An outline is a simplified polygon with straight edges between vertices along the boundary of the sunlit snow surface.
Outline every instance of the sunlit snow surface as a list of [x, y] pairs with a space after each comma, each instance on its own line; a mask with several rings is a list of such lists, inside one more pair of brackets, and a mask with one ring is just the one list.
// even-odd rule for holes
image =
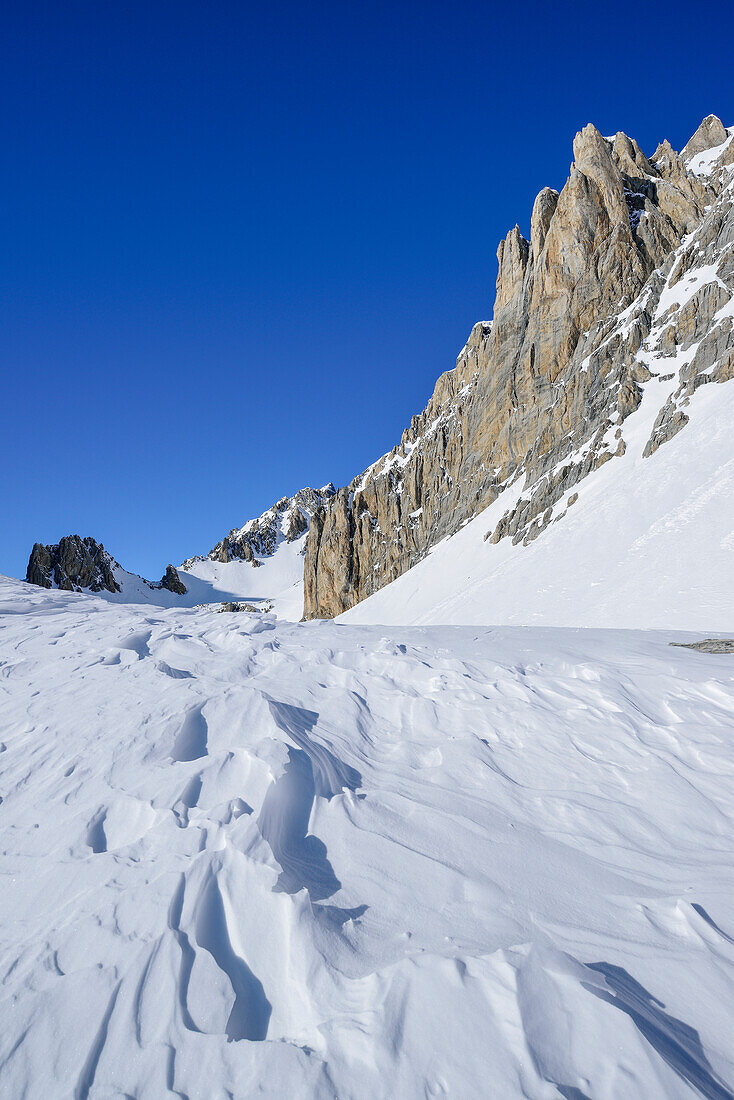
[[192, 561], [186, 570], [182, 565], [178, 570], [179, 576], [187, 588], [186, 594], [182, 596], [160, 588], [154, 588], [142, 578], [119, 567], [115, 571], [115, 577], [122, 590], [117, 593], [100, 592], [100, 598], [117, 603], [148, 604], [160, 607], [189, 607], [226, 602], [246, 601], [259, 611], [269, 607], [280, 618], [298, 621], [303, 613], [303, 576], [306, 533], [290, 543], [281, 542], [273, 556], [258, 558], [258, 567], [246, 561], [233, 561], [225, 564], [204, 558]]
[[705, 654], [668, 645], [692, 637], [675, 633], [471, 627], [384, 628], [333, 623], [287, 624], [268, 616], [127, 605], [5, 581], [0, 584], [0, 1021], [0, 1095], [10, 1097], [380, 1097], [731, 1098], [734, 1082], [734, 656]]

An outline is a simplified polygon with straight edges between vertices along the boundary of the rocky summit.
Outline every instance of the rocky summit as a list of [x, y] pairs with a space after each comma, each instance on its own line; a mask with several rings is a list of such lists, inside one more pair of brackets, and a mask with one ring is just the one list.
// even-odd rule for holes
[[591, 124], [575, 136], [570, 174], [561, 192], [545, 187], [534, 202], [527, 240], [516, 226], [500, 244], [493, 320], [476, 323], [452, 370], [440, 376], [425, 411], [414, 417], [395, 448], [317, 507], [311, 522], [305, 554], [304, 617], [336, 616], [390, 583], [512, 487], [506, 511], [486, 533], [487, 549], [505, 539], [527, 547], [576, 502], [575, 486], [604, 463], [622, 460], [626, 450], [625, 421], [639, 407], [647, 382], [669, 379], [673, 385], [658, 411], [643, 453], [649, 457], [686, 426], [691, 398], [702, 385], [730, 380], [734, 372], [734, 211], [733, 196], [734, 134], [714, 115], [707, 116], [679, 155], [665, 140], [649, 158], [627, 134], [604, 136]]
[[88, 590], [95, 593], [104, 590], [114, 593], [120, 591], [120, 586], [115, 579], [113, 571], [118, 564], [105, 549], [92, 538], [71, 535], [62, 538], [58, 544], [48, 545], [35, 543], [30, 556], [26, 576], [28, 582], [48, 589], [53, 588], [70, 591]]
[[[47, 545], [36, 543], [31, 552], [26, 574], [27, 582], [49, 589], [54, 588], [67, 591], [117, 594], [123, 591], [122, 582], [130, 576], [95, 538], [70, 535], [62, 538], [58, 544]], [[175, 595], [186, 595], [187, 589], [173, 564], [169, 564], [160, 582], [148, 582], [139, 577], [134, 578], [151, 591], [166, 590]]]
[[159, 584], [159, 588], [164, 588], [176, 595], [185, 595], [187, 591], [186, 585], [182, 582], [176, 569], [172, 564], [169, 564]]
[[313, 514], [328, 502], [335, 493], [334, 485], [330, 483], [318, 490], [308, 487], [301, 489], [291, 497], [285, 496], [259, 517], [249, 520], [240, 528], [234, 528], [205, 555], [187, 559], [183, 564], [184, 569], [190, 568], [193, 564], [207, 560], [224, 563], [235, 561], [245, 561], [257, 567], [260, 563], [259, 559], [271, 557], [282, 543], [292, 543], [306, 533]]

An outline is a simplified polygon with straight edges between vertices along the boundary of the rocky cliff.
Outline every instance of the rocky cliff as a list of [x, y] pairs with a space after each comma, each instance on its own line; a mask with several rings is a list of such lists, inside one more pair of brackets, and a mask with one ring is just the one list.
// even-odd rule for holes
[[709, 115], [679, 155], [665, 140], [648, 160], [635, 141], [621, 133], [605, 138], [590, 124], [573, 140], [574, 162], [561, 193], [544, 187], [533, 206], [529, 241], [515, 227], [501, 244], [493, 321], [476, 324], [453, 369], [440, 377], [426, 409], [412, 419], [398, 446], [314, 511], [305, 556], [304, 617], [328, 617], [341, 613], [401, 575], [445, 537], [452, 534], [514, 485], [511, 505], [486, 536], [491, 544], [507, 538], [527, 546], [574, 503], [573, 487], [592, 471], [625, 455], [625, 420], [639, 405], [647, 381], [670, 378], [676, 383], [658, 415], [644, 453], [650, 455], [687, 424], [686, 406], [699, 385], [731, 379], [734, 369], [734, 217], [733, 196], [734, 134]]

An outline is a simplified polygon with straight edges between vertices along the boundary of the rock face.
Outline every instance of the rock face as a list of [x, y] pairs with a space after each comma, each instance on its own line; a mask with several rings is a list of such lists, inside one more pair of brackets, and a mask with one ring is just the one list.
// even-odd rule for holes
[[166, 567], [166, 571], [159, 584], [160, 589], [165, 589], [175, 594], [182, 595], [187, 594], [187, 588], [181, 580], [175, 567], [171, 563]]
[[104, 590], [114, 593], [121, 590], [114, 578], [113, 569], [117, 564], [104, 548], [92, 538], [82, 538], [76, 534], [61, 539], [59, 543], [51, 545], [35, 544], [30, 556], [26, 576], [27, 582], [47, 588], [57, 587], [62, 590], [98, 592]]
[[720, 119], [715, 115], [711, 114], [704, 119], [694, 134], [683, 149], [681, 154], [684, 159], [689, 159], [702, 152], [718, 146], [725, 142], [729, 136]]
[[315, 510], [306, 544], [304, 618], [336, 616], [393, 580], [513, 485], [523, 488], [487, 539], [529, 544], [573, 502], [573, 496], [554, 514], [568, 492], [592, 470], [625, 454], [624, 423], [640, 404], [644, 386], [652, 377], [678, 379], [645, 451], [649, 455], [686, 424], [685, 406], [698, 385], [731, 379], [734, 369], [732, 325], [734, 287], [733, 136], [715, 116], [708, 116], [679, 156], [666, 140], [648, 160], [635, 141], [620, 133], [609, 139], [589, 124], [574, 138], [574, 162], [561, 194], [545, 187], [534, 202], [529, 241], [515, 227], [501, 244], [493, 321], [476, 323], [454, 369], [440, 377], [426, 409], [412, 419], [398, 446]]
[[318, 490], [308, 487], [301, 490], [291, 497], [283, 497], [270, 509], [257, 518], [249, 521], [241, 528], [232, 530], [206, 555], [187, 559], [182, 565], [185, 570], [197, 561], [210, 560], [225, 563], [238, 560], [248, 562], [255, 566], [261, 564], [258, 559], [272, 556], [280, 544], [293, 542], [307, 531], [312, 517], [317, 510], [328, 502], [335, 493], [334, 485], [330, 483]]

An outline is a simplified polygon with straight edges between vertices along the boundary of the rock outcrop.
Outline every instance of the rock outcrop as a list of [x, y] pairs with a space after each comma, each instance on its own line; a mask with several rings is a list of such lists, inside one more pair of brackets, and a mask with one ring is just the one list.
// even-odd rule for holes
[[159, 583], [159, 588], [167, 590], [174, 594], [183, 595], [187, 593], [187, 588], [181, 580], [177, 570], [172, 564], [169, 564], [164, 575]]
[[[27, 582], [46, 588], [55, 588], [68, 591], [96, 593], [106, 591], [115, 594], [123, 591], [117, 577], [128, 576], [116, 560], [94, 538], [71, 535], [61, 539], [58, 544], [47, 545], [36, 543], [31, 552], [26, 574]], [[151, 590], [166, 590], [177, 595], [184, 595], [188, 591], [174, 566], [169, 564], [161, 580], [155, 583], [136, 578]]]
[[121, 591], [112, 571], [118, 564], [99, 543], [90, 537], [82, 538], [76, 534], [61, 539], [58, 544], [46, 545], [36, 543], [32, 549], [25, 579], [30, 583], [46, 588], [55, 587], [62, 590], [99, 592], [105, 590], [113, 593]]
[[733, 220], [730, 169], [734, 156], [733, 137], [715, 116], [707, 118], [679, 156], [666, 140], [648, 160], [636, 142], [621, 133], [605, 138], [590, 124], [576, 136], [570, 176], [560, 193], [544, 187], [533, 206], [529, 241], [516, 226], [499, 246], [494, 320], [475, 325], [454, 369], [440, 377], [426, 409], [412, 419], [398, 446], [314, 511], [305, 556], [304, 617], [336, 616], [394, 579], [514, 485], [513, 502], [487, 539], [529, 543], [566, 510], [553, 514], [568, 492], [592, 470], [625, 454], [624, 423], [640, 405], [645, 384], [668, 373], [680, 383], [662, 411], [649, 444], [649, 454], [686, 424], [685, 404], [698, 385], [732, 377]]
[[284, 497], [258, 518], [250, 520], [242, 527], [233, 529], [205, 555], [189, 558], [183, 564], [184, 569], [189, 568], [193, 563], [208, 560], [226, 563], [239, 560], [258, 566], [262, 558], [271, 557], [282, 542], [291, 543], [306, 533], [313, 514], [335, 495], [334, 485], [330, 483], [318, 490], [308, 487], [301, 490], [291, 497]]
[[682, 157], [687, 160], [700, 153], [720, 145], [726, 141], [729, 135], [719, 118], [715, 115], [711, 114], [704, 119], [682, 151]]

